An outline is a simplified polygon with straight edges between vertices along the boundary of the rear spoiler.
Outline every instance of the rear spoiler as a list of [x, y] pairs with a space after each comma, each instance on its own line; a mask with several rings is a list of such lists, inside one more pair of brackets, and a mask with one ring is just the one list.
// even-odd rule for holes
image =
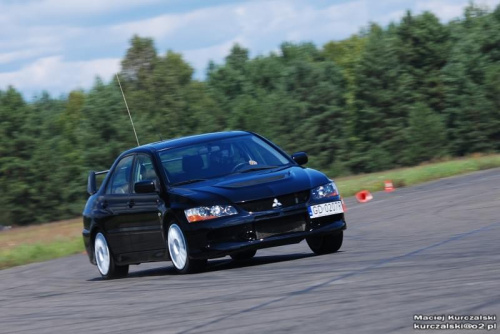
[[103, 171], [96, 171], [98, 172], [92, 171], [90, 172], [88, 178], [87, 192], [91, 195], [95, 194], [97, 191], [96, 180], [96, 176], [99, 175], [107, 174], [109, 171], [110, 170], [107, 170]]

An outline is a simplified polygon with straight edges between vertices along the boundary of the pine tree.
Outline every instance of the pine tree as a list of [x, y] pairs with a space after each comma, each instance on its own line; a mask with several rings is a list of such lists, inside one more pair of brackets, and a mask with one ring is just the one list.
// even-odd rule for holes
[[489, 152], [499, 147], [497, 138], [500, 138], [500, 115], [495, 92], [497, 80], [494, 73], [498, 73], [498, 61], [500, 61], [500, 39], [496, 35], [500, 27], [498, 15], [489, 14], [484, 9], [472, 5], [465, 9], [465, 18], [453, 25], [453, 32], [454, 45], [447, 65], [443, 70], [446, 82], [446, 125], [449, 129], [449, 139], [453, 155], [463, 155], [475, 152]]
[[398, 61], [398, 55], [395, 46], [395, 27], [391, 26], [385, 31], [377, 25], [372, 25], [368, 34], [365, 49], [355, 72], [357, 85], [355, 92], [355, 111], [352, 122], [352, 132], [348, 139], [349, 147], [353, 148], [347, 157], [350, 170], [355, 173], [381, 170], [396, 166], [404, 159], [400, 148], [406, 144], [407, 110], [401, 109], [398, 102], [400, 90], [404, 89], [407, 85], [405, 78], [401, 76], [402, 69]]

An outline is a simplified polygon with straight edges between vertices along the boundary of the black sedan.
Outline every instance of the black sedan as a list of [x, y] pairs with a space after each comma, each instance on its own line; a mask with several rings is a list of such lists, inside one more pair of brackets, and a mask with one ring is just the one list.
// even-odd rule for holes
[[[83, 239], [91, 263], [96, 264], [101, 275], [105, 278], [123, 277], [128, 274], [129, 265], [146, 262], [170, 260], [178, 273], [188, 273], [202, 270], [208, 259], [230, 256], [235, 260], [251, 259], [258, 249], [300, 242], [305, 239], [315, 254], [335, 253], [341, 246], [346, 225], [342, 201], [335, 183], [320, 172], [302, 166], [308, 161], [307, 154], [300, 152], [289, 156], [273, 143], [254, 133], [236, 131], [199, 135], [148, 144], [123, 152], [108, 171], [90, 173], [88, 183], [89, 198], [83, 213], [84, 220]], [[98, 190], [95, 177], [100, 174], [107, 174]]]

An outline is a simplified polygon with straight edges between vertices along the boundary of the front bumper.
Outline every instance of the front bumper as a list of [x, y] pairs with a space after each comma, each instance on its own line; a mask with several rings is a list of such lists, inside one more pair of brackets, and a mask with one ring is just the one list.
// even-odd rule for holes
[[194, 259], [204, 259], [217, 258], [247, 250], [252, 250], [297, 243], [308, 237], [339, 233], [346, 228], [344, 213], [313, 219], [309, 217], [306, 203], [293, 207], [237, 216], [211, 222], [195, 223], [188, 224], [185, 234], [190, 250], [190, 257]]

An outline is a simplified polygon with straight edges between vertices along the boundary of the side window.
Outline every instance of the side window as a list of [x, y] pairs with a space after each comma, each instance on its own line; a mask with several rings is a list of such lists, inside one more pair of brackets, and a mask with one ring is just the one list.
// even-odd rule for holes
[[114, 170], [106, 191], [106, 193], [111, 194], [128, 194], [130, 191], [129, 187], [130, 181], [131, 169], [134, 156], [127, 156], [120, 161]]
[[[152, 180], [158, 182], [158, 178], [155, 170], [153, 164], [151, 157], [148, 155], [142, 154], [138, 154], [135, 161], [133, 181], [134, 184], [140, 181], [148, 181]], [[133, 193], [133, 188], [132, 191]]]

